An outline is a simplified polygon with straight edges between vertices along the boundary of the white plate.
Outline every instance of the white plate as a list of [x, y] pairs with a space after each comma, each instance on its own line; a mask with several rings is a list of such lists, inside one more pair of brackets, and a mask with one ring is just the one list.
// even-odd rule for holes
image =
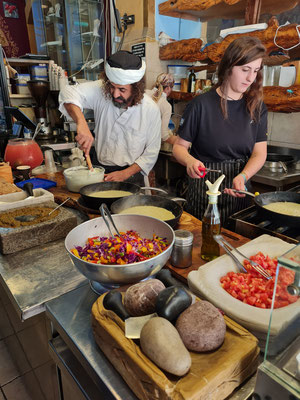
[[[270, 310], [262, 309], [246, 304], [234, 298], [221, 287], [220, 279], [230, 271], [239, 272], [233, 260], [228, 255], [224, 255], [202, 266], [196, 271], [190, 272], [188, 276], [188, 284], [191, 290], [202, 297], [206, 298], [217, 307], [221, 309], [230, 317], [251, 331], [260, 332], [267, 332], [270, 318]], [[239, 250], [248, 257], [253, 255], [260, 251], [265, 255], [269, 255], [271, 258], [279, 256], [295, 246], [280, 239], [269, 235], [263, 235], [239, 247]], [[275, 309], [272, 318], [271, 335], [277, 335], [280, 331], [288, 326], [300, 313], [300, 299], [298, 301], [283, 308]]]

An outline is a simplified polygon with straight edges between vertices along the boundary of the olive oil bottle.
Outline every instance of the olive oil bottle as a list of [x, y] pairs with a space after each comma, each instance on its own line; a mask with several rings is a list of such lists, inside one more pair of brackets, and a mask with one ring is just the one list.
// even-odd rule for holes
[[201, 254], [201, 258], [206, 261], [210, 261], [220, 256], [220, 249], [218, 243], [214, 240], [213, 236], [219, 234], [221, 227], [220, 220], [220, 216], [217, 204], [218, 195], [222, 194], [218, 190], [221, 183], [225, 177], [224, 175], [221, 175], [214, 184], [207, 180], [206, 179], [206, 184], [209, 189], [206, 193], [207, 193], [209, 198], [208, 205], [203, 217], [202, 222], [202, 239]]
[[201, 258], [206, 261], [210, 261], [220, 256], [220, 249], [218, 243], [214, 240], [213, 235], [219, 234], [221, 226], [220, 223], [220, 215], [218, 210], [217, 201], [217, 196], [209, 196], [209, 202], [206, 210], [203, 217], [202, 222], [202, 239], [201, 254]]

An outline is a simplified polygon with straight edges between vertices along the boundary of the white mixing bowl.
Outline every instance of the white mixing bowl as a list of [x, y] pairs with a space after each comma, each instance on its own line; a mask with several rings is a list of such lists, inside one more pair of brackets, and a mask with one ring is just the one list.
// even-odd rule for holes
[[100, 167], [95, 167], [93, 171], [89, 171], [88, 167], [80, 166], [76, 167], [72, 167], [67, 169], [63, 172], [68, 190], [75, 192], [79, 192], [82, 187], [91, 184], [101, 182], [104, 180], [104, 168], [99, 166]]

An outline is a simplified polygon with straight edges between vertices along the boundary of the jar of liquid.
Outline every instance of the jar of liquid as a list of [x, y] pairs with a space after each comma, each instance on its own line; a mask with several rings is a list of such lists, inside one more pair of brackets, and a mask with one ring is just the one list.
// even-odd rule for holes
[[185, 268], [189, 267], [192, 263], [192, 256], [193, 238], [193, 234], [186, 230], [177, 230], [173, 233], [175, 233], [175, 240], [171, 256], [171, 263], [174, 267], [181, 268]]

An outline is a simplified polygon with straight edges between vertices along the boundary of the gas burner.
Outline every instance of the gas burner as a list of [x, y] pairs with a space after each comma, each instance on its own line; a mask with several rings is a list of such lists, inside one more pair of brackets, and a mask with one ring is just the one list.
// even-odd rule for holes
[[268, 234], [282, 239], [290, 243], [298, 244], [300, 240], [300, 230], [298, 227], [294, 227], [282, 226], [280, 223], [268, 220], [263, 216], [258, 211], [255, 206], [249, 207], [236, 213], [229, 217], [228, 222], [228, 229], [229, 229], [243, 236], [253, 239], [263, 234]]

